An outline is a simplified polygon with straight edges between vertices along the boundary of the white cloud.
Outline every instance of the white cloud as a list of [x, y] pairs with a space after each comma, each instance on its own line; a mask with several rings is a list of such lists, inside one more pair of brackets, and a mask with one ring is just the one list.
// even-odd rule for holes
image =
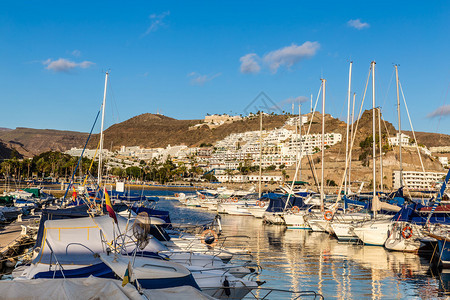
[[47, 66], [44, 68], [57, 72], [68, 72], [75, 68], [81, 68], [85, 69], [95, 64], [94, 63], [89, 61], [85, 61], [78, 63], [61, 58], [57, 59], [59, 60], [54, 60], [48, 59], [42, 63]]
[[241, 65], [240, 69], [241, 73], [247, 74], [250, 73], [257, 73], [259, 72], [261, 68], [257, 61], [260, 58], [254, 53], [250, 53], [246, 55], [245, 55], [240, 58]]
[[191, 78], [191, 81], [190, 81], [192, 85], [202, 85], [209, 81], [210, 81], [222, 75], [220, 74], [222, 73], [217, 73], [213, 75], [202, 75], [196, 72], [192, 72], [187, 75], [187, 76]]
[[71, 54], [76, 57], [82, 56], [81, 55], [81, 51], [76, 49], [72, 51]]
[[288, 104], [291, 105], [293, 104], [291, 103], [298, 104], [303, 103], [310, 100], [308, 99], [310, 98], [303, 96], [299, 96], [297, 97], [290, 97], [286, 99], [279, 102], [278, 105], [279, 107], [283, 107]]
[[170, 15], [170, 11], [166, 11], [158, 15], [159, 14], [151, 14], [149, 17], [151, 23], [150, 25], [144, 34], [144, 36], [149, 34], [149, 33], [157, 31], [160, 27], [165, 25], [164, 20], [165, 17], [169, 15]]
[[435, 110], [429, 114], [428, 113], [427, 118], [432, 118], [440, 116], [445, 116], [450, 115], [450, 105], [444, 105], [440, 107], [439, 107]]
[[264, 56], [263, 60], [269, 67], [273, 73], [277, 72], [278, 68], [284, 65], [290, 67], [302, 60], [304, 58], [310, 57], [315, 55], [320, 46], [319, 42], [312, 42], [308, 41], [299, 46], [295, 44], [270, 52]]
[[356, 29], [361, 30], [365, 28], [369, 28], [371, 26], [367, 23], [363, 22], [362, 23], [360, 19], [355, 19], [353, 20], [349, 20], [347, 23], [347, 25]]

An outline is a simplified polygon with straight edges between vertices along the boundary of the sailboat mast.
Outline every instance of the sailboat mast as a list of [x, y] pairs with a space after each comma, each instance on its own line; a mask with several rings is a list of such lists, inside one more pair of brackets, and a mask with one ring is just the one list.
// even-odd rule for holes
[[302, 123], [301, 108], [301, 104], [299, 104], [299, 143], [298, 160], [299, 176], [299, 180], [301, 180], [301, 169], [302, 151], [302, 132], [301, 134], [302, 128]]
[[380, 187], [382, 193], [383, 191], [383, 171], [382, 152], [382, 141], [381, 122], [381, 109], [379, 106], [378, 111], [378, 122], [379, 140], [379, 149], [380, 157], [379, 161], [380, 165]]
[[[348, 91], [347, 112], [347, 118], [346, 137], [346, 149], [345, 168], [347, 171], [348, 166], [349, 138], [349, 133], [350, 113], [350, 107], [351, 89], [351, 85], [352, 67], [352, 63], [354, 62], [350, 62], [349, 73]], [[345, 176], [344, 187], [344, 189], [346, 195], [348, 190], [347, 187], [347, 176]]]
[[398, 133], [399, 149], [399, 153], [400, 173], [400, 187], [404, 186], [403, 185], [403, 178], [402, 159], [402, 145], [401, 134], [402, 136], [401, 129], [401, 114], [400, 109], [399, 90], [399, 82], [398, 69], [398, 65], [395, 65], [396, 77], [397, 97], [397, 102], [398, 122]]
[[323, 212], [324, 208], [324, 154], [325, 146], [324, 148], [325, 138], [325, 92], [326, 80], [321, 78], [323, 87], [322, 86], [323, 91], [322, 98], [322, 126], [321, 151], [321, 189], [320, 193], [321, 205], [321, 209]]
[[[375, 137], [376, 133], [375, 120], [376, 122], [375, 107], [375, 61], [371, 61], [372, 75], [372, 106], [373, 124], [372, 128], [373, 138], [372, 144], [373, 152], [373, 164], [372, 162], [373, 170], [373, 201], [375, 201], [376, 193], [376, 141]], [[373, 214], [376, 215], [376, 209]]]
[[261, 192], [262, 186], [261, 182], [262, 180], [262, 111], [260, 111], [260, 142], [259, 165], [259, 187], [258, 192], [259, 190], [259, 198], [261, 198], [262, 190]]
[[[351, 117], [351, 133], [350, 135], [353, 141], [354, 127], [354, 115], [355, 103], [356, 93], [354, 93], [353, 96], [352, 112]], [[349, 159], [348, 176], [348, 183], [351, 188], [351, 172], [352, 156], [352, 152], [350, 151], [349, 155]]]
[[99, 187], [101, 186], [102, 178], [102, 166], [103, 146], [103, 137], [104, 123], [105, 107], [107, 88], [108, 77], [109, 73], [107, 72], [106, 71], [105, 78], [105, 82], [103, 99], [102, 106], [102, 114], [101, 125], [100, 138], [99, 153], [98, 174], [98, 178], [97, 183]]

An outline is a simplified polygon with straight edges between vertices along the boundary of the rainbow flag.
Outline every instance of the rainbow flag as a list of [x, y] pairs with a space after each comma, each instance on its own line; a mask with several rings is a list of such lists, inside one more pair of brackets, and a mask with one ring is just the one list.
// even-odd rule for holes
[[128, 265], [124, 275], [122, 283], [122, 287], [123, 287], [128, 283], [130, 282], [131, 272], [131, 264], [132, 263], [128, 262]]
[[106, 189], [107, 188], [104, 188], [105, 200], [105, 202], [106, 208], [108, 212], [110, 217], [113, 218], [116, 224], [118, 223], [116, 215], [114, 211], [111, 203], [110, 198]]

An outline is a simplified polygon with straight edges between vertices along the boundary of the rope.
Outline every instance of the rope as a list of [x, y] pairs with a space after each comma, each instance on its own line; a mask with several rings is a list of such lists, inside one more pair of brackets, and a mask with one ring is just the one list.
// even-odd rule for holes
[[[361, 118], [362, 110], [367, 90], [371, 72], [372, 66], [370, 66], [364, 91], [360, 108], [357, 120], [355, 127], [353, 136], [351, 140], [350, 149], [350, 153], [349, 157], [351, 157], [351, 155], [353, 147], [356, 137], [356, 135], [359, 123]], [[347, 171], [348, 171], [346, 167], [343, 176], [340, 183], [339, 188], [338, 195], [336, 201], [336, 205], [341, 199], [341, 194], [344, 183], [345, 178], [347, 175]], [[347, 166], [349, 165], [346, 161], [346, 166]]]
[[94, 128], [99, 116], [100, 112], [100, 110], [99, 110], [96, 117], [86, 142], [79, 159], [77, 163], [77, 165], [72, 175], [72, 177], [70, 183], [67, 188], [63, 198], [64, 201], [70, 188], [73, 183], [76, 172], [81, 161], [85, 150], [92, 134]]
[[416, 147], [420, 161], [422, 169], [422, 170], [425, 174], [425, 169], [423, 163], [418, 145], [417, 139], [416, 138], [415, 133], [410, 116], [407, 104], [406, 103], [406, 102], [402, 87], [400, 81], [399, 83], [400, 89], [405, 106], [408, 117], [413, 135], [414, 140], [416, 144]]

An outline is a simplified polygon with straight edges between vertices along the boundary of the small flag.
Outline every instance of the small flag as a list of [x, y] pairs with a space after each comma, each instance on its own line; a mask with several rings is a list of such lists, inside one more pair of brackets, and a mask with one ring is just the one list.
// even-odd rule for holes
[[105, 187], [104, 191], [105, 197], [105, 202], [106, 208], [108, 212], [110, 217], [113, 218], [116, 224], [118, 223], [116, 215], [114, 211], [111, 203], [110, 198], [106, 189]]
[[74, 202], [77, 198], [77, 193], [74, 187], [72, 185], [73, 191], [72, 195]]
[[128, 283], [130, 282], [131, 274], [131, 264], [132, 263], [128, 262], [128, 265], [124, 275], [122, 283], [122, 287], [123, 287]]

